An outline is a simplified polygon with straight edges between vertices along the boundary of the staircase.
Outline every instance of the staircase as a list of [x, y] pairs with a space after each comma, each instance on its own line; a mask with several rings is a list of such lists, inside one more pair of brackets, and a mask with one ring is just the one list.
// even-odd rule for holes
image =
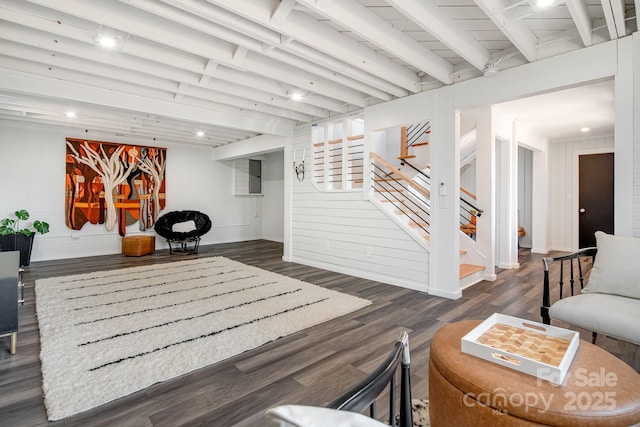
[[[428, 173], [429, 167], [421, 170], [411, 164], [409, 160], [417, 157], [409, 153], [409, 148], [428, 144], [423, 137], [429, 133], [429, 124], [401, 128], [401, 146], [399, 159], [402, 163], [399, 168], [375, 153], [371, 152], [371, 186], [376, 199], [380, 202], [380, 207], [396, 217], [400, 223], [404, 225], [408, 233], [423, 242], [428, 242], [430, 235], [430, 177]], [[461, 187], [461, 196], [460, 221], [461, 239], [470, 239], [475, 242], [477, 227], [476, 220], [483, 212], [474, 205], [475, 195], [469, 191]], [[486, 267], [466, 262], [460, 264], [459, 278], [468, 281], [471, 285], [474, 276], [479, 274]], [[460, 250], [461, 261], [467, 254], [468, 250]]]

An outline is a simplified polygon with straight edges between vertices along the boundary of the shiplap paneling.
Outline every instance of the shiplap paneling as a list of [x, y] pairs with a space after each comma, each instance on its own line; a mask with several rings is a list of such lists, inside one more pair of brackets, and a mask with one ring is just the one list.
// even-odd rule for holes
[[[305, 176], [303, 182], [293, 179], [292, 196], [292, 255], [294, 261], [309, 265], [320, 266], [337, 271], [396, 285], [428, 291], [428, 252], [410, 236], [366, 198], [365, 190], [359, 189], [348, 191], [323, 191], [313, 184], [311, 176]], [[295, 129], [291, 148], [297, 153], [306, 152], [307, 161], [311, 163], [311, 127], [306, 126]]]
[[550, 247], [555, 250], [572, 251], [577, 249], [577, 211], [574, 206], [578, 196], [575, 192], [575, 185], [578, 175], [575, 164], [575, 156], [579, 153], [598, 149], [612, 151], [614, 146], [614, 137], [604, 137], [577, 139], [562, 141], [556, 141], [549, 143], [549, 175], [550, 189], [549, 193], [550, 203], [550, 216], [549, 227]]

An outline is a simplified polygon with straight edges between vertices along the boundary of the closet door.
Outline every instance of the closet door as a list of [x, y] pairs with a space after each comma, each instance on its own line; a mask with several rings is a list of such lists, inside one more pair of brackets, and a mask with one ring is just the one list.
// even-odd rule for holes
[[603, 153], [599, 154], [579, 155], [579, 210], [578, 214], [579, 222], [579, 248], [596, 246], [594, 233], [599, 230], [610, 234], [614, 234], [614, 153]]

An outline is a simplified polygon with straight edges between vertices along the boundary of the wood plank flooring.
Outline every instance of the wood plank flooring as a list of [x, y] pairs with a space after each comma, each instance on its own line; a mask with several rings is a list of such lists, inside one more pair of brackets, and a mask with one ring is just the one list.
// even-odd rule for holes
[[[461, 299], [453, 301], [402, 288], [282, 261], [282, 244], [263, 240], [202, 246], [198, 257], [221, 255], [241, 262], [371, 300], [374, 304], [356, 312], [277, 340], [222, 362], [162, 383], [92, 410], [61, 421], [48, 423], [43, 401], [39, 355], [39, 335], [35, 307], [34, 282], [39, 278], [183, 260], [185, 256], [159, 251], [154, 255], [136, 258], [114, 255], [32, 263], [26, 274], [26, 302], [21, 308], [17, 355], [9, 355], [9, 338], [0, 338], [0, 426], [19, 426], [262, 426], [264, 409], [282, 403], [324, 405], [369, 373], [388, 352], [402, 330], [409, 331], [412, 366], [412, 390], [415, 398], [428, 398], [428, 354], [431, 337], [443, 324], [468, 319], [483, 319], [496, 311], [538, 321], [542, 279], [542, 257], [521, 249], [519, 269], [499, 271], [497, 281], [479, 283], [465, 291]], [[599, 336], [599, 344], [640, 370], [640, 353], [637, 347]], [[583, 339], [589, 339], [589, 332], [582, 332]]]

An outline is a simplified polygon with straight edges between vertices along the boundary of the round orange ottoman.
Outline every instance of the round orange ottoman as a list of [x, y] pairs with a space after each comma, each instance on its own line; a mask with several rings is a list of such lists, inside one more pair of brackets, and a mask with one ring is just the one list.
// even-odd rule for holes
[[444, 326], [434, 335], [431, 345], [429, 365], [429, 399], [431, 426], [472, 426], [476, 427], [525, 426], [629, 426], [640, 422], [640, 374], [616, 357], [596, 346], [582, 340], [563, 385], [557, 385], [461, 352], [461, 339], [481, 321], [465, 321]]

